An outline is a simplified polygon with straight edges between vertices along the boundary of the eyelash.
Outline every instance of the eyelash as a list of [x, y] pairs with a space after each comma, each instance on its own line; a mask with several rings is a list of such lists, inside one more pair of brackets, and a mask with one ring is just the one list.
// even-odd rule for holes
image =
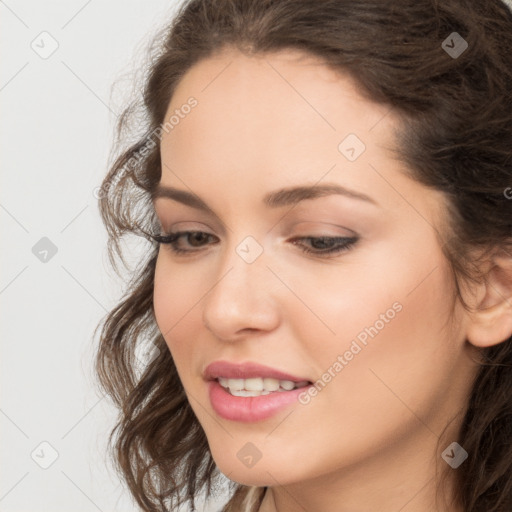
[[[330, 242], [335, 241], [340, 241], [339, 245], [326, 250], [318, 250], [310, 249], [299, 244], [293, 243], [296, 245], [305, 253], [320, 256], [326, 255], [339, 254], [350, 249], [359, 239], [358, 237], [301, 237], [294, 240], [312, 240], [310, 241], [327, 240]], [[213, 236], [211, 234], [199, 231], [180, 231], [175, 233], [159, 235], [157, 234], [151, 236], [153, 240], [160, 244], [168, 245], [172, 252], [176, 254], [185, 256], [187, 254], [199, 252], [199, 250], [194, 250], [184, 249], [177, 247], [177, 243], [182, 236], [189, 236], [193, 234], [199, 234]]]

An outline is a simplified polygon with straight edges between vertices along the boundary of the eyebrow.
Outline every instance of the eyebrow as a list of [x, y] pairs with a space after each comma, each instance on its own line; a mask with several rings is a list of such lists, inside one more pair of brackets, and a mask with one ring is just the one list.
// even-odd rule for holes
[[[317, 198], [335, 194], [367, 202], [372, 204], [378, 207], [378, 203], [372, 198], [363, 193], [352, 190], [337, 184], [322, 184], [324, 185], [298, 186], [276, 190], [271, 192], [264, 196], [263, 202], [267, 207], [276, 208], [287, 206], [293, 206], [304, 200]], [[216, 216], [216, 215], [204, 201], [196, 195], [190, 192], [166, 186], [158, 185], [151, 195], [153, 201], [157, 198], [169, 198], [189, 206]]]

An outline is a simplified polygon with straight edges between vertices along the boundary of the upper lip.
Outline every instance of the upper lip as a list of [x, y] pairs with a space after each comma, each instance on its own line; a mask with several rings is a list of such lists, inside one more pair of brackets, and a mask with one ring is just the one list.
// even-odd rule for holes
[[247, 362], [238, 364], [220, 360], [213, 362], [206, 367], [203, 374], [205, 380], [214, 380], [220, 377], [235, 379], [244, 379], [256, 377], [269, 378], [273, 378], [279, 380], [287, 380], [295, 382], [300, 382], [307, 381], [309, 382], [307, 378], [301, 378], [281, 371], [268, 366], [263, 365], [253, 362]]

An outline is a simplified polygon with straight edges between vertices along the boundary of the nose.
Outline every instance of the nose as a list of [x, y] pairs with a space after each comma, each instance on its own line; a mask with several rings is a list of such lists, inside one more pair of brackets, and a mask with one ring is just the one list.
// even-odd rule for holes
[[227, 259], [226, 263], [203, 302], [203, 323], [217, 338], [226, 341], [235, 341], [245, 337], [250, 334], [261, 331], [271, 331], [279, 325], [279, 309], [277, 299], [273, 291], [277, 289], [277, 281], [274, 275], [267, 267], [263, 255], [250, 264], [245, 261], [233, 250], [233, 256]]

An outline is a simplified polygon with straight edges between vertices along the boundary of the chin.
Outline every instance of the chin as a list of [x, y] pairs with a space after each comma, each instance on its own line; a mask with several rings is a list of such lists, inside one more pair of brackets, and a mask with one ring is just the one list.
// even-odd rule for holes
[[291, 468], [285, 467], [277, 461], [273, 461], [274, 463], [261, 459], [251, 466], [247, 466], [238, 458], [236, 454], [230, 457], [226, 450], [221, 448], [222, 454], [212, 453], [215, 462], [220, 471], [231, 480], [247, 486], [272, 486], [276, 485], [276, 480], [281, 485], [290, 483], [293, 479], [293, 475], [290, 471]]

